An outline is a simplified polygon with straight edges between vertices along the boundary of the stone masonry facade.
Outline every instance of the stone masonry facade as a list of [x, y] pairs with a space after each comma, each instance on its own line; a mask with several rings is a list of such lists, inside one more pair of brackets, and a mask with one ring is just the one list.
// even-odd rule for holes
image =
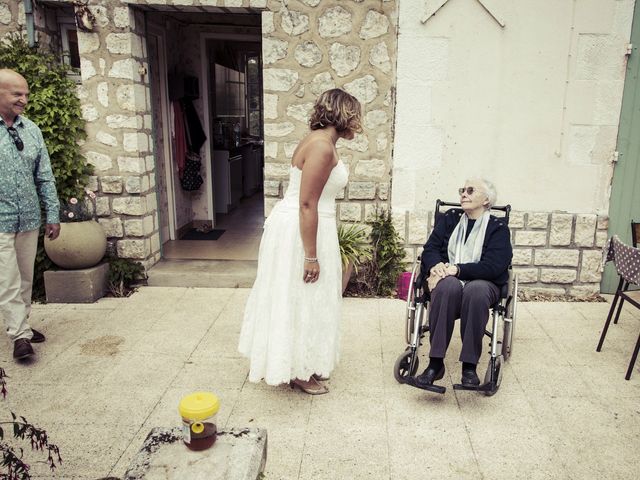
[[[177, 10], [213, 12], [213, 8], [250, 8], [262, 15], [265, 164], [265, 210], [267, 214], [286, 188], [290, 158], [296, 143], [308, 130], [308, 117], [316, 96], [327, 88], [342, 87], [360, 99], [364, 107], [364, 132], [351, 141], [339, 141], [338, 152], [351, 171], [350, 182], [341, 199], [338, 218], [343, 221], [359, 222], [371, 216], [379, 203], [386, 205], [389, 199], [394, 97], [394, 54], [396, 47], [396, 2], [392, 0], [319, 1], [314, 0], [89, 0], [89, 8], [97, 20], [93, 32], [78, 32], [82, 83], [77, 87], [88, 137], [82, 151], [96, 172], [88, 187], [97, 192], [98, 218], [118, 256], [140, 260], [148, 267], [160, 260], [160, 242], [156, 192], [149, 81], [145, 39], [144, 7], [173, 5]], [[25, 27], [23, 3], [0, 0], [0, 35]], [[43, 19], [47, 14], [35, 12], [40, 43], [50, 44]]]
[[[602, 252], [607, 240], [608, 217], [591, 214], [575, 214], [560, 212], [525, 212], [511, 211], [509, 224], [513, 248], [513, 257], [512, 266], [518, 277], [519, 287], [528, 294], [553, 296], [585, 298], [599, 293], [602, 270]], [[420, 252], [433, 225], [433, 213], [429, 212], [428, 219], [419, 218], [409, 214], [394, 216], [394, 223], [402, 238], [406, 243], [406, 261], [412, 263]]]
[[[307, 122], [315, 97], [328, 88], [341, 87], [358, 98], [364, 107], [364, 131], [351, 141], [340, 140], [337, 146], [340, 157], [350, 169], [350, 180], [338, 202], [338, 220], [355, 224], [373, 219], [377, 211], [389, 209], [395, 109], [395, 64], [397, 45], [398, 0], [89, 0], [89, 6], [97, 21], [93, 32], [78, 32], [81, 67], [81, 84], [77, 87], [88, 136], [82, 150], [95, 171], [88, 187], [97, 192], [97, 213], [112, 248], [121, 257], [139, 260], [148, 268], [160, 259], [160, 239], [155, 180], [155, 160], [146, 43], [144, 8], [154, 4], [207, 12], [214, 8], [249, 8], [262, 16], [265, 165], [264, 176], [265, 211], [266, 215], [286, 190], [290, 159], [297, 142], [308, 130]], [[598, 215], [513, 211], [510, 224], [514, 247], [514, 265], [523, 287], [533, 292], [586, 296], [599, 291], [601, 250], [607, 238], [607, 218]], [[393, 211], [394, 222], [406, 246], [408, 263], [414, 259], [432, 226], [433, 212], [419, 215]], [[25, 16], [22, 2], [0, 0], [0, 37], [25, 26]], [[51, 26], [51, 12], [36, 10], [36, 26], [41, 44], [56, 44]], [[72, 5], [71, 0], [57, 3]]]

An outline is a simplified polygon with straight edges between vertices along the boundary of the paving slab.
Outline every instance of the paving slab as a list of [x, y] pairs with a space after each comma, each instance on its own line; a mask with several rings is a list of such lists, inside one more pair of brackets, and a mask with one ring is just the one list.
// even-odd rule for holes
[[[602, 352], [594, 352], [609, 308], [609, 303], [520, 302], [513, 357], [505, 364], [501, 389], [492, 397], [451, 389], [460, 380], [460, 338], [456, 328], [445, 363], [446, 395], [435, 395], [397, 383], [391, 374], [396, 357], [404, 350], [405, 304], [399, 300], [346, 298], [343, 305], [341, 359], [327, 384], [330, 393], [315, 398], [285, 385], [277, 387], [247, 382], [248, 362], [237, 353], [237, 341], [249, 289], [219, 288], [144, 287], [126, 299], [103, 298], [93, 304], [56, 304], [34, 305], [31, 323], [48, 337], [45, 343], [34, 345], [37, 355], [30, 363], [14, 363], [10, 341], [0, 339], [0, 366], [8, 372], [8, 397], [0, 402], [0, 422], [8, 419], [12, 410], [47, 430], [51, 442], [60, 444], [63, 461], [54, 475], [48, 471], [40, 456], [25, 449], [25, 457], [32, 460], [33, 478], [88, 479], [111, 477], [121, 479], [154, 426], [177, 427], [182, 423], [177, 408], [183, 395], [202, 390], [215, 392], [222, 402], [216, 420], [221, 431], [242, 427], [268, 430], [270, 455], [264, 469], [265, 480], [369, 478], [379, 480], [405, 480], [409, 478], [475, 479], [549, 478], [558, 479], [607, 478], [637, 478], [638, 439], [640, 435], [640, 362], [629, 381], [623, 379], [640, 326], [640, 311], [625, 307], [619, 323], [610, 327]], [[421, 349], [421, 370], [428, 361], [428, 348]], [[487, 363], [486, 349], [478, 367], [482, 375]]]
[[257, 480], [264, 469], [267, 456], [267, 432], [263, 429], [235, 429], [219, 431], [215, 442], [209, 449], [198, 451], [188, 450], [183, 441], [181, 427], [165, 428], [158, 427], [151, 431], [124, 476], [125, 480]]

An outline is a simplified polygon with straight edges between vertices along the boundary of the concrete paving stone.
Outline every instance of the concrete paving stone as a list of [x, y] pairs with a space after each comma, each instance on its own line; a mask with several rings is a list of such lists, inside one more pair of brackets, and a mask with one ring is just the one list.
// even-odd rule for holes
[[108, 364], [103, 357], [82, 353], [82, 348], [76, 344], [63, 352], [52, 360], [45, 364], [37, 361], [31, 381], [35, 383], [49, 385], [54, 384], [70, 386], [77, 386], [79, 378], [83, 380], [83, 384], [87, 386], [100, 384], [108, 368]]
[[[389, 435], [390, 478], [396, 480], [415, 478], [472, 479], [481, 478], [473, 450], [464, 430], [464, 425], [454, 426], [440, 425], [435, 417], [433, 424], [425, 421], [415, 428], [408, 429], [389, 426]], [[438, 411], [433, 411], [433, 416], [437, 417]]]
[[135, 434], [131, 438], [127, 446], [122, 450], [120, 455], [111, 466], [108, 472], [108, 476], [122, 479], [129, 466], [139, 451], [152, 428], [156, 426], [149, 427], [146, 423], [139, 427]]
[[373, 479], [389, 478], [390, 471], [389, 464], [389, 458], [388, 435], [385, 427], [370, 427], [366, 424], [359, 427], [335, 430], [313, 429], [307, 431], [299, 478], [303, 480], [332, 479]]
[[[10, 341], [0, 348], [0, 365], [8, 371], [9, 396], [1, 404], [4, 418], [12, 409], [51, 431], [51, 426], [67, 425], [55, 431], [57, 441], [73, 451], [73, 461], [55, 478], [95, 480], [108, 474], [121, 476], [151, 428], [176, 425], [179, 398], [196, 390], [212, 390], [222, 399], [218, 422], [227, 427], [266, 427], [270, 433], [266, 478], [298, 479], [357, 478], [404, 480], [408, 478], [552, 478], [556, 479], [635, 478], [639, 425], [640, 364], [629, 382], [623, 379], [640, 325], [635, 311], [625, 309], [619, 325], [612, 325], [601, 353], [594, 352], [609, 307], [607, 303], [520, 302], [513, 357], [504, 367], [501, 389], [493, 397], [451, 390], [460, 378], [460, 341], [457, 327], [446, 358], [445, 395], [432, 394], [397, 383], [393, 377], [394, 360], [404, 349], [404, 302], [392, 299], [344, 299], [341, 358], [328, 383], [330, 394], [315, 398], [285, 386], [274, 387], [246, 382], [249, 362], [237, 353], [237, 342], [249, 289], [203, 289], [143, 287], [129, 299], [103, 299], [91, 305], [34, 305], [32, 321], [49, 339], [37, 347], [36, 361], [24, 365], [12, 362]], [[428, 361], [428, 341], [420, 350], [420, 372]], [[478, 372], [483, 376], [488, 359], [486, 341]], [[87, 450], [92, 456], [90, 470], [81, 462]], [[83, 443], [83, 430], [89, 429], [88, 450]], [[36, 478], [53, 478], [46, 471]], [[104, 440], [96, 447], [100, 434]]]
[[[181, 426], [181, 421], [178, 409], [179, 401], [186, 395], [198, 391], [210, 391], [216, 394], [220, 402], [220, 409], [216, 416], [216, 423], [219, 429], [227, 429], [226, 425], [239, 395], [238, 390], [225, 390], [202, 387], [193, 389], [172, 387], [166, 391], [140, 427], [134, 438], [110, 471], [110, 475], [122, 478], [131, 461], [139, 451], [150, 431], [157, 426], [168, 427]], [[269, 445], [272, 439], [269, 438]]]
[[638, 419], [637, 413], [621, 414], [615, 405], [606, 404], [587, 398], [578, 398], [571, 402], [558, 398], [544, 399], [532, 397], [530, 403], [539, 416], [541, 427], [545, 429], [551, 444], [571, 478], [633, 478], [633, 465], [637, 459]]
[[[511, 364], [511, 376], [520, 386], [521, 390], [535, 392], [539, 395], [551, 397], [564, 397], [568, 398], [586, 396], [591, 395], [591, 390], [585, 380], [579, 375], [579, 371], [573, 366], [560, 365], [560, 366], [553, 365], [541, 371], [540, 365], [524, 364]], [[566, 377], [573, 377], [572, 381], [568, 386], [566, 383]], [[502, 378], [504, 386], [508, 385], [509, 379]]]
[[313, 399], [310, 395], [293, 391], [287, 386], [271, 387], [271, 391], [265, 395], [265, 391], [243, 389], [227, 422], [228, 426], [250, 426], [258, 428], [265, 428], [269, 431], [282, 428], [288, 429], [295, 428], [301, 428], [307, 425]]
[[[46, 385], [38, 384], [9, 385], [9, 393], [2, 407], [3, 418], [10, 418], [10, 410], [45, 428], [52, 422], [60, 422], [60, 418], [67, 418], [66, 423], [76, 425], [90, 423], [106, 425], [128, 425], [143, 422], [148, 413], [159, 400], [162, 393], [157, 387], [151, 386], [124, 389], [120, 386], [88, 385], [78, 388], [72, 388], [67, 385], [55, 384]], [[123, 399], [123, 392], [131, 396], [132, 400]]]
[[[206, 361], [216, 357], [235, 358], [239, 361], [245, 361], [238, 351], [238, 343], [239, 335], [237, 331], [232, 331], [227, 328], [220, 328], [213, 327], [206, 334], [190, 357], [190, 360], [197, 362]], [[248, 371], [248, 361], [246, 361], [247, 369]]]
[[196, 302], [185, 300], [180, 301], [175, 305], [175, 309], [163, 318], [181, 317], [185, 322], [195, 320], [202, 322], [208, 322], [213, 323], [220, 315], [224, 311], [228, 309], [232, 309], [231, 301], [228, 297], [219, 299]]
[[514, 340], [513, 347], [513, 353], [509, 360], [511, 364], [526, 363], [530, 363], [532, 358], [540, 359], [544, 359], [547, 364], [558, 365], [570, 365], [566, 357], [566, 352], [561, 348], [548, 339], [538, 338], [535, 339], [529, 339], [521, 341]]
[[130, 347], [131, 351], [139, 353], [154, 354], [163, 357], [184, 360], [188, 359], [194, 352], [200, 343], [206, 330], [189, 325], [181, 329], [181, 335], [175, 335], [175, 328], [161, 327], [155, 327], [136, 339]]
[[553, 448], [550, 447], [549, 437], [534, 416], [534, 412], [528, 402], [527, 394], [520, 395], [484, 397], [479, 396], [463, 397], [458, 396], [460, 407], [480, 470], [484, 478], [540, 478], [553, 478], [553, 473], [557, 471], [557, 463]]
[[424, 432], [433, 430], [464, 433], [465, 425], [460, 415], [460, 408], [458, 404], [458, 400], [452, 391], [448, 391], [443, 395], [431, 393], [405, 385], [399, 385], [399, 389], [386, 391], [385, 407], [388, 426], [391, 440], [400, 441], [395, 434], [399, 435], [403, 438], [415, 437], [422, 438]]
[[45, 429], [51, 422], [60, 421], [61, 418], [67, 418], [69, 423], [82, 424], [83, 420], [73, 416], [71, 407], [78, 400], [78, 391], [65, 385], [54, 384], [48, 385], [21, 382], [19, 376], [12, 371], [8, 371], [11, 377], [7, 379], [7, 396], [0, 403], [1, 421], [11, 420], [11, 412], [25, 417], [31, 422]]
[[626, 371], [628, 366], [629, 358], [622, 358], [613, 364], [610, 357], [594, 363], [590, 366], [579, 366], [575, 367], [577, 374], [583, 379], [592, 395], [611, 400], [612, 396], [618, 400], [640, 398], [640, 366], [636, 365], [630, 380], [625, 380]]
[[185, 478], [220, 480], [241, 480], [258, 478], [263, 470], [266, 461], [267, 431], [257, 429], [242, 429], [227, 431], [218, 431], [216, 443], [210, 448], [204, 451], [193, 451], [188, 449], [182, 440], [182, 427], [168, 428], [160, 427], [152, 430], [140, 451], [123, 477], [128, 480], [146, 479], [151, 480], [181, 480]]
[[340, 391], [332, 394], [320, 395], [314, 398], [312, 402], [307, 425], [309, 430], [320, 430], [324, 429], [331, 430], [348, 430], [362, 426], [383, 428], [387, 423], [385, 395], [381, 394], [377, 395], [363, 395], [357, 392], [344, 392]]
[[[330, 379], [326, 384], [330, 391], [359, 392], [363, 394], [372, 395], [382, 392], [384, 376], [392, 372], [384, 372], [379, 360], [375, 359], [372, 354], [366, 356], [347, 353], [341, 356], [338, 365], [331, 374]], [[365, 361], [366, 357], [373, 358], [369, 361]]]
[[[46, 428], [50, 441], [58, 446], [63, 461], [56, 470], [54, 478], [64, 479], [75, 478], [87, 478], [94, 479], [107, 476], [112, 466], [135, 434], [137, 427], [122, 425], [110, 425], [88, 423], [84, 424], [51, 423], [46, 425]], [[46, 461], [46, 456], [38, 455], [43, 461], [31, 463], [31, 474], [34, 479], [52, 476]]]
[[135, 351], [123, 352], [111, 359], [104, 373], [102, 383], [115, 386], [132, 387], [152, 385], [157, 388], [168, 387], [174, 380], [184, 365], [184, 360], [170, 355], [163, 355], [156, 353], [140, 352]]
[[185, 363], [172, 382], [172, 386], [177, 387], [187, 387], [192, 388], [198, 385], [207, 385], [215, 390], [221, 388], [230, 388], [240, 390], [247, 380], [248, 372], [248, 366], [245, 362], [235, 358], [212, 358], [207, 361], [203, 360], [197, 362], [191, 361]]
[[291, 479], [297, 479], [300, 472], [302, 458], [305, 445], [306, 432], [306, 428], [280, 428], [270, 430], [268, 434], [267, 456], [267, 460], [264, 473], [266, 479], [273, 480], [280, 479], [284, 480]]

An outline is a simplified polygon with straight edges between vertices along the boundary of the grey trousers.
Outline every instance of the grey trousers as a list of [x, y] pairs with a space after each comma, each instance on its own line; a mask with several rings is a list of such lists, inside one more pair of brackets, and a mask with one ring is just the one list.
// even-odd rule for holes
[[459, 360], [463, 362], [477, 364], [482, 352], [482, 342], [489, 315], [489, 308], [499, 299], [499, 288], [491, 282], [483, 280], [475, 280], [467, 282], [464, 287], [456, 277], [448, 276], [441, 280], [431, 293], [431, 300], [429, 314], [430, 340], [431, 346], [429, 357], [444, 358], [451, 339], [456, 318], [461, 318], [460, 331], [462, 342], [462, 348]]

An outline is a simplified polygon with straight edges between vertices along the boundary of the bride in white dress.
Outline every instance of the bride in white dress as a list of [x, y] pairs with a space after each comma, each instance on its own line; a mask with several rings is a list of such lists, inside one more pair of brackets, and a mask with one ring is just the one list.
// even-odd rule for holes
[[275, 206], [265, 223], [259, 253], [257, 276], [246, 305], [239, 343], [239, 352], [250, 360], [249, 380], [254, 383], [263, 380], [270, 385], [289, 383], [310, 394], [325, 394], [329, 390], [319, 381], [329, 377], [338, 360], [342, 294], [341, 287], [342, 272], [335, 215], [335, 199], [348, 182], [348, 168], [340, 161], [335, 145], [339, 138], [353, 139], [355, 133], [361, 131], [361, 106], [357, 99], [339, 88], [323, 92], [316, 102], [310, 120], [310, 133], [301, 140], [293, 154], [288, 187], [283, 199]]

